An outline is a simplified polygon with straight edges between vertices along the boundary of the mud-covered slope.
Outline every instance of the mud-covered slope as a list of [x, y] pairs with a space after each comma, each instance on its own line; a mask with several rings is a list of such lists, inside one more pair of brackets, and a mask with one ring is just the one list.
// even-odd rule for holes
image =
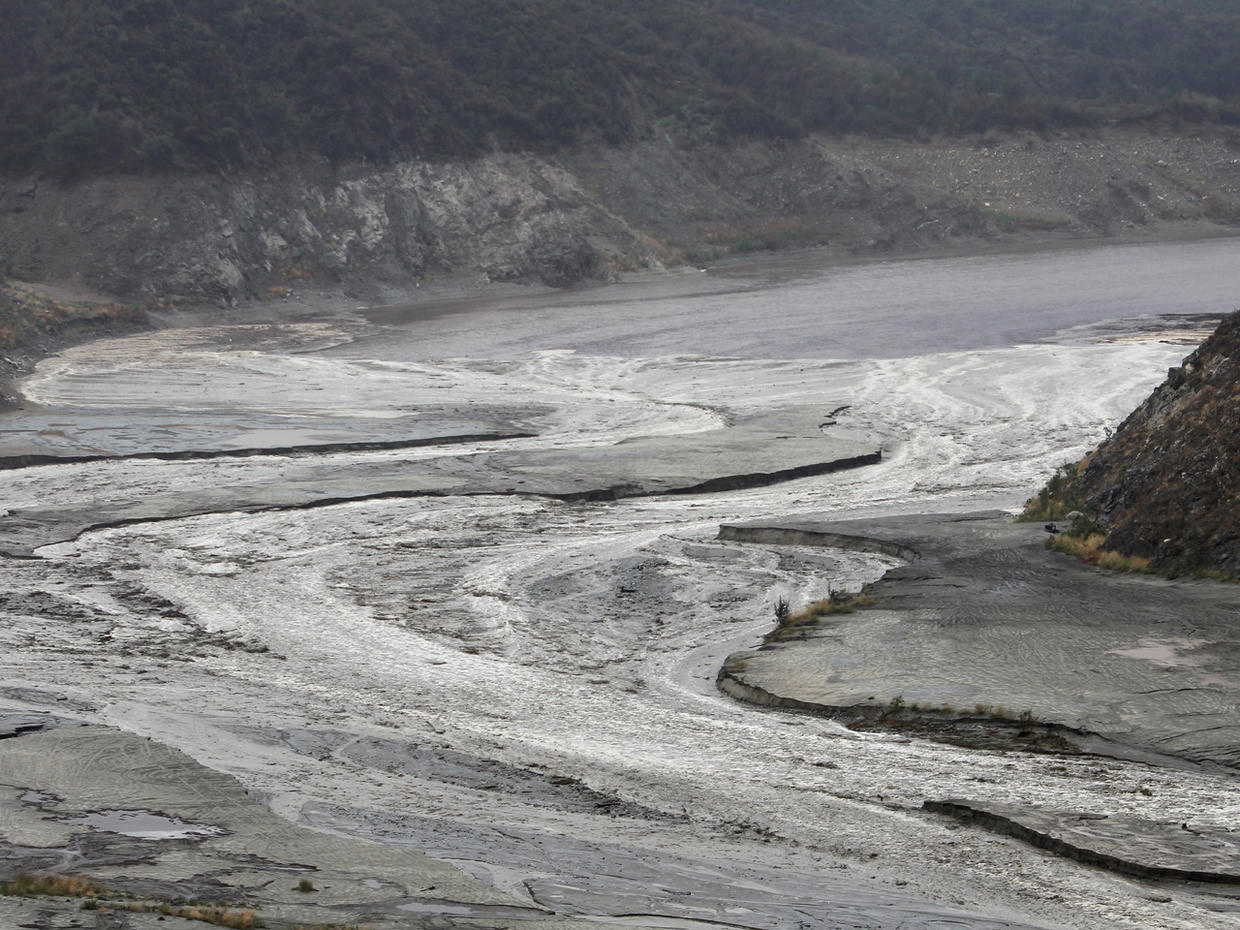
[[1214, 334], [1178, 367], [1170, 369], [1168, 377], [1089, 459], [1074, 482], [1074, 489], [1108, 534], [1106, 546], [1126, 554], [1153, 557], [1155, 566], [1166, 569], [1211, 569], [1240, 573], [1240, 310], [1225, 319]]

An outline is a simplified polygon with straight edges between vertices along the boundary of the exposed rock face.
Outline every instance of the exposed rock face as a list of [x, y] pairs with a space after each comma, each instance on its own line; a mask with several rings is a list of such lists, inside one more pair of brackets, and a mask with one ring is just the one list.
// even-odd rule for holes
[[802, 140], [752, 140], [678, 146], [665, 139], [653, 139], [635, 146], [564, 154], [563, 158], [592, 194], [626, 221], [664, 241], [704, 253], [827, 242], [846, 251], [905, 251], [999, 240], [1111, 236], [1157, 236], [1173, 229], [1222, 232], [1240, 222], [1240, 137], [1228, 131], [1185, 136], [1139, 129], [1109, 129], [1078, 136], [1021, 134], [917, 142], [886, 139], [810, 137]]
[[977, 205], [913, 176], [899, 176], [846, 144], [813, 138], [799, 141], [749, 141], [681, 147], [654, 140], [626, 149], [602, 149], [567, 157], [570, 165], [607, 207], [661, 239], [704, 253], [826, 243], [853, 249], [927, 248], [954, 241], [993, 238], [998, 234]]
[[124, 299], [177, 296], [221, 301], [278, 296], [282, 288], [404, 289], [430, 275], [563, 286], [611, 277], [616, 270], [657, 267], [664, 262], [706, 262], [737, 252], [828, 244], [836, 253], [906, 251], [1000, 241], [1115, 235], [1160, 237], [1170, 232], [1221, 233], [1240, 223], [1240, 135], [1222, 130], [1186, 139], [1144, 131], [1107, 130], [1082, 138], [1020, 136], [919, 142], [811, 137], [797, 141], [744, 139], [721, 144], [659, 136], [625, 147], [584, 147], [550, 156], [499, 154], [457, 162], [408, 161], [386, 166], [306, 162], [230, 175], [103, 177], [73, 185], [0, 177], [0, 264], [19, 280], [82, 286]]
[[1108, 533], [1107, 546], [1126, 554], [1153, 557], [1155, 567], [1179, 569], [1205, 568], [1240, 573], [1240, 315], [1238, 311], [1225, 319], [1214, 334], [1178, 367], [1170, 370], [1168, 378], [1089, 459], [1074, 488]]
[[408, 162], [385, 168], [303, 165], [232, 177], [103, 178], [70, 187], [28, 183], [0, 185], [0, 247], [25, 278], [80, 281], [101, 291], [131, 298], [174, 295], [230, 301], [246, 296], [270, 296], [281, 287], [317, 283], [412, 283], [429, 273], [467, 273], [491, 280], [541, 282], [555, 287], [610, 276], [611, 266], [633, 253], [632, 261], [656, 262], [646, 245], [625, 224], [587, 197], [569, 174], [544, 161], [525, 156], [499, 155], [460, 163]]

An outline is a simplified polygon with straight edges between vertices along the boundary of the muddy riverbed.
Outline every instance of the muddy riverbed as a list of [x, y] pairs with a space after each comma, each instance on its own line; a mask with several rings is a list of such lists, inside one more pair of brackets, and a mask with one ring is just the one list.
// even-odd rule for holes
[[[375, 927], [592, 920], [649, 927], [1234, 927], [1236, 899], [1223, 890], [1118, 876], [922, 808], [926, 800], [949, 798], [1232, 828], [1240, 800], [1230, 773], [1104, 758], [970, 750], [746, 706], [718, 692], [714, 678], [725, 657], [758, 642], [780, 597], [799, 603], [878, 579], [899, 557], [847, 550], [718, 540], [719, 525], [807, 513], [843, 519], [1016, 507], [1057, 464], [1078, 457], [1145, 395], [1240, 294], [1236, 240], [836, 266], [805, 259], [660, 279], [546, 299], [385, 310], [261, 326], [174, 330], [76, 348], [44, 361], [23, 386], [32, 406], [0, 424], [0, 454], [83, 458], [2, 471], [4, 710], [23, 719], [87, 722], [152, 740], [235, 782], [271, 813], [305, 829], [423, 853], [458, 870], [452, 894], [371, 894], [395, 865], [354, 866], [344, 846], [310, 863], [363, 890], [334, 896], [329, 917], [272, 899], [275, 919], [361, 920]], [[114, 781], [55, 810], [140, 809], [214, 823], [161, 789], [124, 804], [140, 777], [114, 762]], [[31, 844], [70, 849], [90, 827], [37, 832], [23, 791], [61, 793], [32, 761], [2, 768]], [[107, 877], [122, 882], [144, 868], [120, 860]]]

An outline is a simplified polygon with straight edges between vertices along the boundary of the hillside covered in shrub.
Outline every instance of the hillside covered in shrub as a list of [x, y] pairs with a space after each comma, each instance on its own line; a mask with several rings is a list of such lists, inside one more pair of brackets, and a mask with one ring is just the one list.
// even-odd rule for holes
[[334, 161], [456, 157], [503, 149], [551, 150], [584, 142], [621, 144], [664, 132], [689, 141], [753, 136], [793, 137], [812, 131], [905, 135], [1064, 126], [1163, 114], [1190, 121], [1240, 123], [1240, 8], [1227, 0], [631, 0], [56, 0], [0, 0], [0, 172], [74, 178], [108, 172], [194, 170], [270, 164], [291, 156], [323, 156]]

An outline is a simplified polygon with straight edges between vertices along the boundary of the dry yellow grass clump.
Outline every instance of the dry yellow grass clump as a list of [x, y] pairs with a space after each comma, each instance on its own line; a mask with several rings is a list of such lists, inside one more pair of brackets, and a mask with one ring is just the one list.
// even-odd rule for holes
[[[798, 629], [813, 626], [821, 616], [849, 613], [858, 608], [872, 605], [875, 601], [874, 597], [837, 592], [832, 592], [828, 598], [816, 601], [795, 612], [776, 610], [777, 625], [764, 638], [765, 642], [788, 638]], [[781, 605], [787, 606], [782, 600]]]
[[26, 873], [19, 873], [14, 880], [0, 885], [0, 894], [17, 896], [32, 896], [37, 895], [75, 897], [95, 897], [99, 898], [114, 897], [117, 893], [108, 889], [92, 879], [83, 876], [63, 875], [34, 875]]
[[248, 909], [237, 910], [216, 906], [196, 906], [178, 907], [170, 905], [142, 905], [136, 903], [128, 907], [129, 911], [154, 912], [169, 916], [175, 916], [183, 919], [199, 921], [236, 930], [251, 930], [264, 925], [258, 920], [256, 911]]
[[1065, 534], [1056, 535], [1047, 540], [1046, 545], [1048, 549], [1075, 556], [1088, 564], [1112, 570], [1135, 572], [1150, 572], [1151, 559], [1134, 556], [1126, 556], [1114, 551], [1101, 548], [1106, 540], [1106, 535], [1099, 533], [1094, 533], [1084, 537]]
[[86, 876], [19, 873], [14, 880], [0, 885], [0, 894], [20, 896], [75, 897], [84, 898], [83, 909], [94, 910], [107, 908], [135, 913], [156, 913], [238, 930], [254, 930], [263, 926], [255, 910], [249, 909], [236, 909], [214, 904], [175, 905], [167, 902], [143, 900], [129, 893], [109, 888]]

